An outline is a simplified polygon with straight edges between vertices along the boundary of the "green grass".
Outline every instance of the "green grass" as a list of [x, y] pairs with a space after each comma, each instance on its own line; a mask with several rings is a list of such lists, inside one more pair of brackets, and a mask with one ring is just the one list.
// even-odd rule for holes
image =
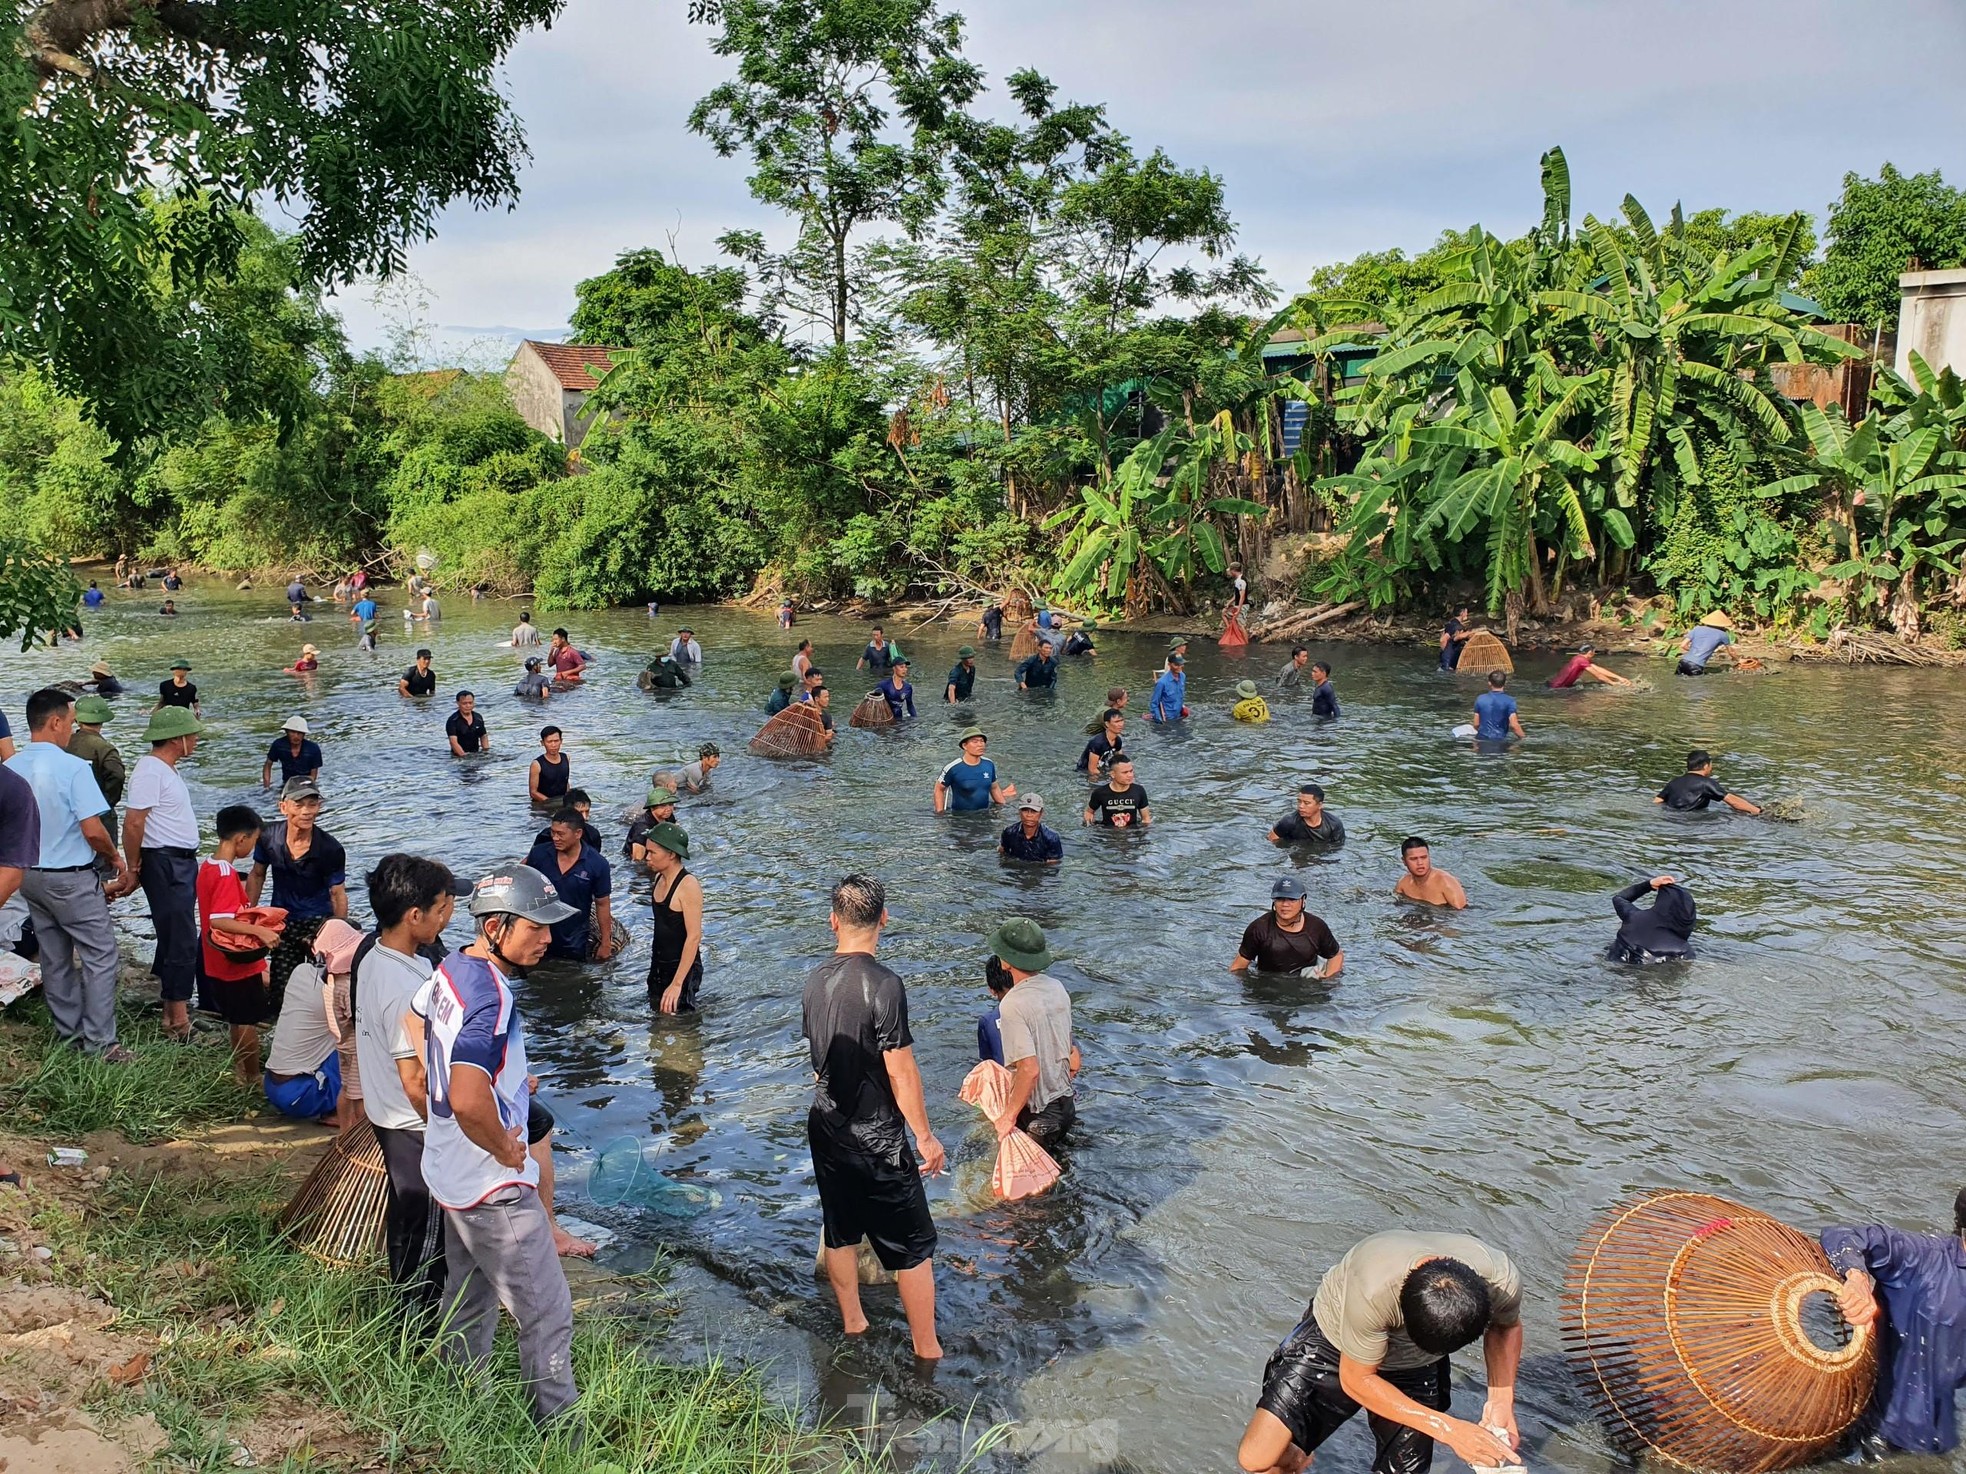
[[137, 1057], [127, 1064], [110, 1064], [54, 1039], [45, 1008], [39, 1001], [18, 1003], [8, 1014], [13, 1026], [4, 1045], [6, 1086], [0, 1090], [0, 1106], [10, 1129], [44, 1136], [67, 1137], [112, 1129], [139, 1143], [167, 1139], [199, 1125], [240, 1119], [264, 1101], [232, 1079], [230, 1049], [223, 1032], [197, 1034], [187, 1045], [164, 1038], [158, 1019], [119, 1008], [118, 1037]]
[[59, 1217], [43, 1220], [60, 1276], [117, 1304], [120, 1326], [142, 1328], [165, 1341], [140, 1393], [108, 1390], [96, 1405], [113, 1413], [151, 1412], [172, 1440], [165, 1457], [180, 1468], [226, 1470], [236, 1429], [267, 1405], [331, 1407], [380, 1467], [461, 1474], [488, 1471], [587, 1474], [609, 1464], [631, 1474], [850, 1474], [881, 1467], [848, 1438], [801, 1426], [796, 1414], [773, 1400], [759, 1375], [715, 1361], [689, 1366], [662, 1363], [647, 1354], [641, 1329], [631, 1317], [583, 1313], [577, 1323], [573, 1359], [582, 1397], [569, 1426], [543, 1442], [529, 1419], [508, 1325], [489, 1366], [462, 1387], [422, 1339], [409, 1336], [388, 1284], [373, 1275], [331, 1272], [285, 1245], [271, 1224], [280, 1180], [269, 1174], [248, 1180], [116, 1189], [88, 1223]]

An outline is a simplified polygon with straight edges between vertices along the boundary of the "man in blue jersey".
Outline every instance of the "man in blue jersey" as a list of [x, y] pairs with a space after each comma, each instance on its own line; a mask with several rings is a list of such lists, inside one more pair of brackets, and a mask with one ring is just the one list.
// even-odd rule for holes
[[531, 1089], [523, 1030], [510, 984], [545, 955], [554, 925], [576, 914], [541, 872], [520, 865], [485, 877], [476, 884], [467, 907], [478, 927], [472, 944], [450, 955], [415, 995], [411, 1008], [424, 1021], [428, 1112], [421, 1166], [430, 1197], [444, 1209], [447, 1276], [442, 1311], [445, 1355], [472, 1368], [489, 1359], [501, 1304], [517, 1324], [519, 1357], [536, 1423], [543, 1427], [570, 1409], [578, 1395], [571, 1368], [572, 1300], [554, 1247], [553, 1224], [539, 1191], [540, 1168], [527, 1147]]
[[958, 737], [961, 756], [946, 766], [935, 783], [934, 808], [936, 813], [985, 809], [1015, 796], [1017, 791], [1014, 784], [999, 783], [994, 765], [984, 754], [988, 739], [980, 728], [970, 727]]
[[1180, 653], [1170, 653], [1165, 668], [1157, 678], [1151, 697], [1149, 712], [1152, 723], [1159, 724], [1182, 720], [1189, 714], [1185, 701], [1185, 659]]

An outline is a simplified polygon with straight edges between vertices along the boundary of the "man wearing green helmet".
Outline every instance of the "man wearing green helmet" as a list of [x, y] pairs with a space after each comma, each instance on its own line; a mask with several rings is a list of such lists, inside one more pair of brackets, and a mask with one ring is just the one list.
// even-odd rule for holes
[[957, 651], [958, 659], [945, 681], [945, 702], [952, 704], [971, 700], [976, 676], [976, 652], [973, 646], [964, 645]]
[[176, 1039], [190, 1038], [189, 1004], [196, 986], [200, 944], [197, 917], [197, 857], [199, 838], [197, 816], [177, 764], [195, 750], [205, 725], [188, 709], [167, 705], [152, 714], [143, 735], [151, 750], [138, 760], [131, 778], [123, 839], [125, 859], [149, 904], [156, 942], [151, 971], [159, 980], [165, 1033]]
[[101, 695], [85, 695], [76, 701], [74, 708], [76, 728], [68, 748], [70, 754], [89, 763], [98, 785], [110, 807], [101, 818], [112, 840], [119, 837], [115, 807], [122, 799], [128, 778], [126, 766], [118, 748], [102, 734], [102, 725], [113, 718], [113, 709]]

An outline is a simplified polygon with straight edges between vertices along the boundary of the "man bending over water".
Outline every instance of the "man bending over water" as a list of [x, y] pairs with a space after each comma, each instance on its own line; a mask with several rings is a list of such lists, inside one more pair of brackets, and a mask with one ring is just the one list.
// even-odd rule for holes
[[1679, 811], [1703, 810], [1717, 800], [1732, 810], [1750, 815], [1761, 814], [1760, 807], [1728, 790], [1713, 777], [1713, 760], [1708, 752], [1696, 749], [1688, 753], [1685, 773], [1668, 782], [1656, 796], [1654, 802]]
[[[1394, 1231], [1365, 1238], [1325, 1275], [1302, 1320], [1273, 1353], [1265, 1369], [1262, 1391], [1237, 1453], [1240, 1466], [1252, 1474], [1295, 1474], [1310, 1464], [1312, 1452], [1363, 1407], [1376, 1442], [1373, 1474], [1426, 1474], [1438, 1440], [1472, 1466], [1520, 1465], [1513, 1389], [1522, 1349], [1519, 1273], [1507, 1256], [1464, 1234]], [[1489, 1388], [1478, 1422], [1452, 1418], [1449, 1356], [1479, 1338], [1483, 1345]]]

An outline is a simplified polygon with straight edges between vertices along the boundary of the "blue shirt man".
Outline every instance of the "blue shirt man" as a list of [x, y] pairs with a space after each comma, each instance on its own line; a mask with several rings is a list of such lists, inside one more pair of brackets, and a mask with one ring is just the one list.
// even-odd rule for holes
[[599, 850], [576, 840], [573, 847], [576, 852], [571, 865], [562, 866], [564, 857], [556, 848], [549, 828], [549, 838], [535, 843], [523, 863], [548, 877], [558, 892], [561, 902], [574, 908], [574, 915], [551, 924], [552, 941], [546, 954], [551, 957], [584, 961], [588, 955], [590, 914], [596, 901], [611, 896], [611, 867]]
[[958, 738], [962, 755], [944, 768], [936, 780], [935, 805], [937, 813], [988, 809], [990, 805], [1014, 794], [1013, 786], [999, 787], [995, 766], [984, 754], [988, 738], [979, 728], [969, 728]]
[[876, 686], [875, 691], [885, 700], [895, 720], [916, 717], [912, 684], [907, 680], [908, 662], [904, 659], [894, 663], [891, 674]]
[[1184, 661], [1178, 656], [1169, 656], [1169, 667], [1161, 673], [1155, 684], [1150, 703], [1150, 719], [1156, 723], [1181, 720], [1186, 715]]
[[1050, 644], [1041, 644], [1039, 650], [1022, 661], [1015, 670], [1015, 679], [1020, 689], [1049, 689], [1055, 686], [1057, 674], [1057, 659]]
[[1496, 686], [1478, 696], [1474, 703], [1477, 740], [1492, 741], [1506, 740], [1513, 735], [1511, 725], [1517, 714], [1518, 708], [1515, 699]]
[[1685, 638], [1685, 648], [1677, 667], [1678, 672], [1684, 674], [1703, 674], [1707, 664], [1717, 650], [1733, 642], [1728, 630], [1709, 624], [1703, 623], [1690, 630]]
[[78, 870], [92, 865], [96, 854], [81, 830], [82, 821], [100, 816], [110, 807], [102, 794], [90, 764], [51, 741], [30, 741], [6, 761], [6, 766], [32, 788], [40, 820], [39, 858], [34, 864], [42, 870]]
[[1020, 800], [1018, 821], [1004, 829], [1000, 837], [999, 851], [1005, 858], [1026, 863], [1047, 864], [1059, 863], [1063, 857], [1062, 838], [1058, 833], [1042, 823], [1044, 804], [1043, 799], [1033, 793]]
[[282, 784], [295, 777], [315, 777], [323, 766], [323, 754], [321, 748], [309, 738], [303, 737], [298, 752], [294, 750], [290, 737], [284, 733], [270, 745], [267, 756], [267, 764], [279, 766]]
[[1955, 1231], [1948, 1235], [1913, 1234], [1883, 1225], [1827, 1228], [1819, 1240], [1835, 1271], [1847, 1278], [1842, 1298], [1848, 1315], [1853, 1295], [1883, 1312], [1872, 1328], [1879, 1334], [1879, 1371], [1871, 1407], [1880, 1414], [1876, 1430], [1892, 1448], [1942, 1454], [1959, 1444], [1954, 1396], [1966, 1380], [1966, 1240], [1966, 1192], [1955, 1201]]
[[100, 608], [104, 603], [106, 597], [95, 581], [91, 581], [83, 596], [83, 603], [90, 609]]
[[365, 623], [375, 620], [377, 613], [377, 605], [374, 599], [365, 595], [352, 606], [352, 614], [358, 620]]

